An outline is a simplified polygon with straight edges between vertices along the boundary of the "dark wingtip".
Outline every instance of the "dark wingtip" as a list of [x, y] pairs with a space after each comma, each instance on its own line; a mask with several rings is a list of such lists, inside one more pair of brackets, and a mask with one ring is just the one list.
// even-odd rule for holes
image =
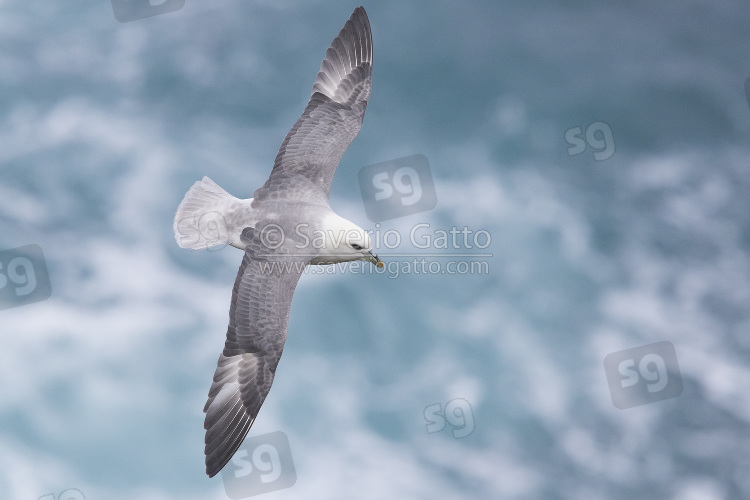
[[368, 23], [369, 25], [369, 19], [364, 7], [362, 6], [358, 6], [353, 12], [351, 18], [358, 17], [363, 17]]
[[355, 8], [349, 20], [353, 23], [356, 18], [360, 18], [363, 22], [363, 26], [369, 31], [370, 29], [369, 18], [363, 6], [358, 6], [360, 7]]

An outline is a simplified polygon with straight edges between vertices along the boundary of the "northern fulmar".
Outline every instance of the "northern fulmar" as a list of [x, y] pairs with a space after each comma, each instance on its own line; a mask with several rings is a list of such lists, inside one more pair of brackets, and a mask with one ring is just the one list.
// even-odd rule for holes
[[[360, 130], [371, 89], [372, 39], [369, 21], [364, 8], [358, 6], [328, 49], [316, 78], [309, 103], [282, 143], [269, 178], [249, 199], [241, 200], [231, 195], [206, 176], [192, 186], [178, 207], [173, 228], [178, 243], [182, 248], [201, 249], [227, 243], [245, 252], [233, 288], [226, 339], [204, 409], [206, 474], [212, 478], [226, 465], [246, 437], [269, 391], [285, 344], [292, 296], [305, 266], [365, 260], [379, 267], [384, 265], [373, 252], [368, 232], [336, 214], [329, 205], [331, 184], [340, 159]], [[209, 226], [223, 237], [214, 239]]]

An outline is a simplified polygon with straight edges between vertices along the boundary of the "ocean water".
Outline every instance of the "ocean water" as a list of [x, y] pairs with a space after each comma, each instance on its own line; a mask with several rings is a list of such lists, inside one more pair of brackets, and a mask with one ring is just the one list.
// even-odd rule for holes
[[[378, 250], [388, 272], [341, 270], [303, 275], [294, 298], [287, 344], [273, 386], [249, 436], [283, 432], [288, 438], [297, 481], [261, 498], [360, 499], [632, 499], [716, 500], [750, 498], [750, 98], [744, 90], [750, 74], [750, 5], [742, 1], [582, 2], [420, 2], [376, 0], [366, 4], [374, 39], [373, 89], [362, 131], [340, 163], [331, 194], [332, 208], [377, 235], [402, 238], [398, 247], [383, 240]], [[193, 182], [207, 175], [238, 197], [249, 197], [267, 178], [282, 139], [304, 108], [325, 50], [357, 4], [343, 1], [189, 0], [176, 12], [120, 23], [109, 2], [38, 2], [0, 0], [0, 265], [0, 294], [23, 286], [25, 269], [11, 265], [8, 251], [30, 245], [40, 247], [51, 294], [0, 310], [0, 497], [12, 499], [226, 499], [223, 477], [206, 478], [203, 461], [203, 406], [225, 334], [231, 289], [242, 254], [234, 248], [195, 252], [178, 248], [171, 230], [175, 209]], [[378, 222], [368, 220], [357, 174], [365, 166], [418, 154], [428, 158], [437, 201], [434, 209]], [[654, 350], [649, 362], [634, 361], [605, 372], [605, 356], [666, 341], [674, 347], [678, 372], [659, 369], [666, 352]], [[433, 240], [453, 229], [472, 236], [442, 249]], [[625, 389], [634, 390], [636, 406], [621, 408]], [[408, 263], [423, 258], [430, 263], [425, 273]], [[449, 263], [466, 273], [448, 274]]]

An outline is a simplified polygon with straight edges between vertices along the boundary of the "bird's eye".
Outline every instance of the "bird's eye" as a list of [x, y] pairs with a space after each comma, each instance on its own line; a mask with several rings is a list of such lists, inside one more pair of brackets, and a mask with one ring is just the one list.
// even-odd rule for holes
[[361, 246], [357, 244], [351, 244], [352, 248], [354, 248], [356, 250], [362, 250], [362, 246]]

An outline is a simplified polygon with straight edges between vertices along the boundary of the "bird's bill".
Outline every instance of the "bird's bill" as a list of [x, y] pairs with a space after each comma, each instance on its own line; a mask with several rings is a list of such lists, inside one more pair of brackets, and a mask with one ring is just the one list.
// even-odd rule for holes
[[367, 261], [371, 262], [373, 264], [378, 268], [382, 268], [384, 266], [383, 261], [379, 259], [377, 255], [375, 255], [370, 251], [365, 257]]

